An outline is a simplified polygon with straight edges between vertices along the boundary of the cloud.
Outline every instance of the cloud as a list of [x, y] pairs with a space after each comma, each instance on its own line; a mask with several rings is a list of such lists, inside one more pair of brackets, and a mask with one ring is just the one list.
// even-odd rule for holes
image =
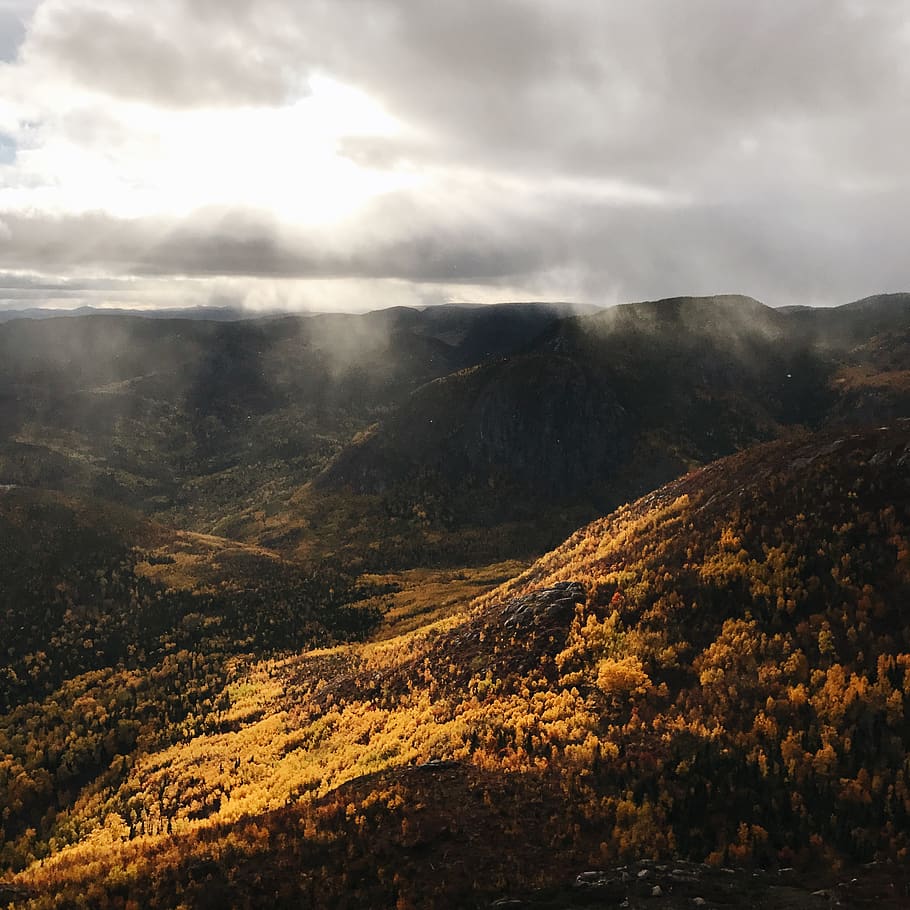
[[[284, 284], [281, 294], [290, 299], [287, 282], [319, 282], [326, 300], [334, 283], [345, 281], [364, 289], [372, 282], [414, 285], [412, 294], [504, 299], [508, 295], [612, 302], [685, 293], [745, 292], [771, 303], [844, 302], [873, 290], [905, 288], [908, 276], [901, 247], [910, 227], [910, 192], [863, 193], [860, 203], [851, 192], [819, 194], [815, 188], [791, 189], [786, 209], [775, 196], [750, 200], [747, 211], [740, 202], [685, 202], [660, 205], [568, 198], [561, 192], [532, 198], [513, 185], [501, 188], [486, 184], [445, 188], [436, 198], [406, 192], [383, 197], [352, 221], [327, 229], [308, 229], [278, 221], [270, 213], [245, 210], [203, 210], [177, 222], [162, 218], [122, 219], [98, 213], [62, 217], [6, 216], [8, 239], [0, 249], [0, 269], [29, 270], [39, 261], [45, 274], [125, 275], [162, 282], [170, 276], [209, 280], [217, 277]], [[349, 293], [339, 294], [351, 305]]]
[[0, 64], [14, 60], [26, 34], [26, 29], [32, 13], [39, 0], [0, 0]]
[[155, 4], [44, 0], [31, 20], [15, 61], [0, 72], [0, 127], [18, 149], [0, 193], [0, 212], [11, 233], [0, 247], [0, 268], [43, 271], [49, 275], [192, 276], [200, 281], [229, 280], [292, 297], [289, 281], [310, 281], [321, 288], [382, 286], [391, 297], [445, 294], [549, 294], [607, 300], [723, 290], [742, 291], [775, 302], [838, 301], [878, 290], [910, 287], [910, 270], [900, 249], [910, 188], [910, 12], [898, 0], [795, 0], [786, 4], [722, 0], [575, 0], [500, 0], [494, 3], [415, 4], [409, 0], [168, 0]]
[[30, 33], [26, 54], [80, 83], [111, 95], [173, 106], [281, 104], [302, 96], [313, 74], [326, 73], [362, 89], [422, 132], [424, 139], [409, 146], [411, 153], [502, 166], [634, 175], [639, 179], [676, 180], [721, 154], [732, 167], [745, 142], [781, 155], [781, 125], [810, 123], [822, 130], [863, 135], [863, 125], [880, 119], [908, 100], [908, 14], [903, 3], [847, 0], [798, 0], [784, 5], [724, 0], [657, 0], [632, 5], [621, 0], [578, 0], [569, 7], [558, 0], [503, 0], [487, 4], [415, 4], [409, 0], [167, 0], [154, 4], [113, 4], [97, 0], [45, 0]]
[[289, 36], [281, 26], [288, 13], [275, 4], [263, 3], [259, 15], [250, 14], [239, 19], [232, 16], [228, 4], [220, 10], [205, 2], [191, 4], [164, 0], [153, 5], [75, 0], [46, 0], [36, 17], [24, 51], [29, 61], [63, 72], [80, 85], [113, 96], [172, 107], [259, 104], [279, 104], [306, 94], [306, 72], [295, 65]]
[[[279, 222], [267, 212], [204, 210], [176, 222], [160, 218], [124, 219], [97, 212], [70, 216], [8, 215], [6, 221], [10, 236], [0, 253], [0, 269], [27, 270], [40, 260], [43, 270], [62, 274], [77, 270], [90, 274], [106, 273], [138, 275], [238, 276], [311, 279], [352, 278], [394, 279], [422, 282], [484, 283], [525, 273], [548, 259], [545, 247], [546, 228], [530, 213], [504, 213], [497, 223], [485, 222], [479, 211], [473, 218], [463, 211], [445, 213], [415, 197], [400, 195], [385, 197], [351, 224], [341, 224], [333, 230], [309, 230]], [[540, 236], [536, 241], [528, 235], [533, 228]]]

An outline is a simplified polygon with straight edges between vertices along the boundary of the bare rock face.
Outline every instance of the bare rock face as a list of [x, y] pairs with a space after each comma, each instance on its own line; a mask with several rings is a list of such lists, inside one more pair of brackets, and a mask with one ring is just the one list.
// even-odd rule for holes
[[[463, 626], [439, 639], [439, 653], [447, 657], [439, 662], [442, 669], [451, 664], [455, 668], [452, 683], [466, 685], [472, 675], [485, 673], [495, 679], [517, 679], [539, 664], [543, 655], [553, 656], [563, 647], [578, 604], [586, 602], [587, 594], [583, 584], [573, 581], [557, 583], [496, 605], [483, 611]], [[452, 663], [451, 654], [459, 654], [463, 658], [456, 664]]]
[[586, 593], [584, 588], [579, 582], [561, 582], [551, 587], [540, 590], [511, 601], [502, 612], [503, 627], [508, 630], [524, 630], [543, 625], [549, 626], [564, 620], [568, 621], [573, 616], [576, 604], [586, 602]]

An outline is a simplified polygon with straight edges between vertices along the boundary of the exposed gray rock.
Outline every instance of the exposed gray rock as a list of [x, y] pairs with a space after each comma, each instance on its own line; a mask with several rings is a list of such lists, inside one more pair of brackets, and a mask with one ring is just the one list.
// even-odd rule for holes
[[459, 762], [452, 760], [436, 759], [432, 759], [426, 762], [408, 767], [406, 770], [413, 771], [436, 771], [450, 769], [459, 767]]
[[731, 908], [816, 907], [835, 905], [846, 907], [877, 907], [881, 910], [906, 910], [910, 905], [910, 876], [902, 864], [871, 864], [859, 877], [845, 878], [836, 884], [820, 879], [815, 873], [802, 873], [790, 868], [762, 870], [714, 867], [679, 859], [670, 864], [641, 859], [624, 865], [579, 873], [560, 888], [546, 888], [527, 898], [526, 906], [544, 910], [564, 910], [571, 906], [661, 908], [676, 910], [687, 908], [727, 907]]
[[690, 883], [698, 880], [698, 875], [694, 872], [678, 868], [674, 868], [669, 875], [670, 880], [676, 883]]
[[539, 624], [549, 624], [553, 622], [570, 618], [574, 613], [576, 604], [585, 602], [586, 594], [584, 587], [579, 582], [561, 582], [553, 586], [518, 598], [510, 602], [505, 608], [502, 615], [504, 628], [511, 630], [526, 629]]
[[595, 883], [602, 880], [607, 877], [607, 873], [602, 871], [587, 871], [579, 874], [576, 878], [576, 884], [584, 884]]

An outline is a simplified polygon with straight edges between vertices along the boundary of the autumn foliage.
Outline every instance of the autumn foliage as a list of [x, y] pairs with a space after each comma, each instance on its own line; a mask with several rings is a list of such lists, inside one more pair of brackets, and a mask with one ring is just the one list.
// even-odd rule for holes
[[[39, 909], [82, 894], [91, 906], [276, 906], [465, 906], [517, 884], [551, 883], [568, 867], [634, 858], [683, 856], [723, 866], [906, 859], [910, 843], [910, 630], [903, 612], [910, 601], [910, 426], [900, 421], [892, 429], [774, 442], [702, 468], [588, 526], [515, 578], [478, 599], [471, 609], [402, 635], [253, 661], [236, 655], [211, 672], [201, 655], [177, 650], [152, 667], [93, 669], [5, 717], [0, 747], [0, 786], [5, 787], [6, 866], [32, 895], [19, 904]], [[162, 692], [169, 722], [154, 730], [147, 699]], [[48, 767], [71, 768], [60, 801]]]

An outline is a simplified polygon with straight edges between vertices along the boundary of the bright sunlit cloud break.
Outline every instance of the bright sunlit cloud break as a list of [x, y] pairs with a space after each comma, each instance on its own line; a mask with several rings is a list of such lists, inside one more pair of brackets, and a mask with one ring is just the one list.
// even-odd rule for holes
[[374, 196], [414, 184], [414, 175], [363, 168], [338, 154], [337, 145], [344, 136], [398, 136], [401, 127], [365, 95], [324, 76], [310, 79], [311, 94], [286, 107], [168, 110], [133, 101], [112, 101], [102, 109], [101, 98], [85, 93], [71, 97], [68, 108], [55, 112], [50, 102], [35, 120], [20, 119], [12, 136], [18, 140], [16, 175], [0, 189], [0, 208], [9, 211], [39, 211], [56, 214], [102, 210], [125, 219], [157, 215], [185, 216], [203, 207], [260, 209], [295, 223], [318, 224], [343, 218]]

